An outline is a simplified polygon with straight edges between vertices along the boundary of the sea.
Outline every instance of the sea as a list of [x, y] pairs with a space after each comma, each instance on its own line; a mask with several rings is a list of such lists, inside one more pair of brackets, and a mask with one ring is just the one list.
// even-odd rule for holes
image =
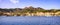
[[0, 16], [0, 25], [60, 25], [60, 16]]

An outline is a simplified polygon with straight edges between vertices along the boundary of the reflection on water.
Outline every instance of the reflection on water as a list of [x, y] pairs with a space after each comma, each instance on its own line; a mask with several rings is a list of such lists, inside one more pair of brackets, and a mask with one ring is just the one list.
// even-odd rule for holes
[[60, 25], [60, 17], [53, 17], [55, 16], [51, 17], [41, 17], [37, 16], [39, 17], [35, 16], [7, 16], [9, 17], [3, 16], [5, 17], [1, 16], [0, 19], [0, 25]]

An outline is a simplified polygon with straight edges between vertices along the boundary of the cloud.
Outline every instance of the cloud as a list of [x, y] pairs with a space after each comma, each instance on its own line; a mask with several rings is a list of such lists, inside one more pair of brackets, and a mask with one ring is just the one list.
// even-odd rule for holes
[[11, 2], [15, 4], [20, 2], [18, 1], [20, 0], [10, 0]]

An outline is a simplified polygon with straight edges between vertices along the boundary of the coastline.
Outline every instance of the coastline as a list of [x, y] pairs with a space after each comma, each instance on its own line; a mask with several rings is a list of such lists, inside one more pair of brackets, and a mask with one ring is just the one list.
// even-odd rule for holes
[[8, 13], [2, 13], [4, 14], [0, 16], [60, 16], [58, 12], [54, 13], [50, 13], [46, 12], [48, 13], [38, 12], [36, 13], [26, 13], [20, 14]]
[[35, 8], [31, 6], [30, 7], [26, 7], [22, 9], [22, 8], [9, 9], [4, 9], [0, 8], [0, 16], [60, 16], [60, 9], [54, 9], [46, 10], [42, 8], [39, 7]]

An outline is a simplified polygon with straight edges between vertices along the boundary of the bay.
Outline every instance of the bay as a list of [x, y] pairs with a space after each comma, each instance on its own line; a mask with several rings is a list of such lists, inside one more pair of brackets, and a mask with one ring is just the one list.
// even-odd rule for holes
[[0, 25], [60, 25], [60, 17], [58, 16], [48, 16], [50, 17], [44, 16], [0, 16]]

